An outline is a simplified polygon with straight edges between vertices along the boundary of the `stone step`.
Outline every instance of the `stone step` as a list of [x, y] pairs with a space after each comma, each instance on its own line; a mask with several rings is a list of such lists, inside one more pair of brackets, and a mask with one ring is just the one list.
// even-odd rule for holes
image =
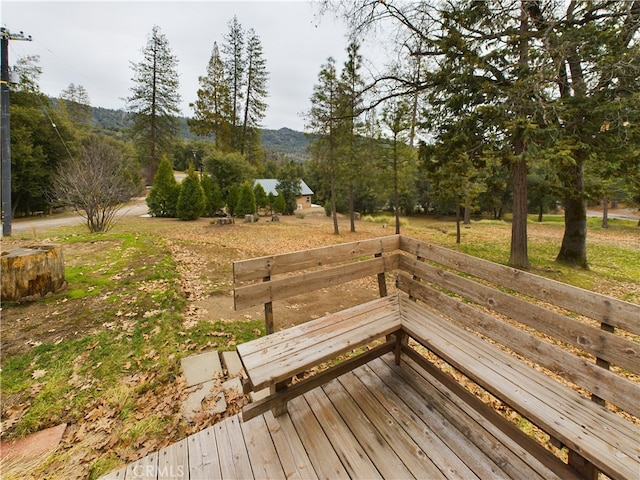
[[192, 386], [216, 379], [221, 379], [223, 375], [223, 371], [219, 355], [217, 351], [212, 351], [181, 358], [181, 364], [182, 370], [186, 378], [188, 387]]
[[[188, 420], [193, 419], [196, 414], [203, 412], [203, 401], [207, 399], [206, 405], [209, 405], [204, 413], [211, 414], [221, 414], [228, 408], [225, 397], [225, 391], [232, 390], [242, 393], [242, 378], [247, 378], [240, 359], [236, 351], [211, 351], [182, 358], [181, 366], [189, 387], [201, 386], [190, 394], [184, 402], [182, 408], [183, 416]], [[265, 389], [259, 392], [251, 392], [250, 396], [252, 403], [269, 395], [269, 389]], [[216, 394], [215, 403], [209, 396]]]

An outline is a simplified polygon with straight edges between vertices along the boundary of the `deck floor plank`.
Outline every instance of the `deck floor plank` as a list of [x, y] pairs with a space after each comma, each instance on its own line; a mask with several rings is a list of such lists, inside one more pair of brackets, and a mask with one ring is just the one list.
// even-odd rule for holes
[[293, 480], [296, 479], [303, 479], [315, 480], [318, 478], [304, 446], [302, 443], [288, 414], [281, 415], [275, 418], [270, 410], [264, 414], [265, 421], [272, 438], [284, 471], [285, 478]]
[[239, 422], [239, 416], [235, 416], [226, 419], [218, 424], [214, 425], [216, 438], [219, 450], [220, 465], [223, 478], [253, 478], [253, 474], [242, 432]]
[[300, 439], [305, 446], [311, 462], [319, 478], [347, 478], [348, 474], [329, 440], [325, 434], [304, 397], [297, 397], [289, 402], [288, 407], [289, 414]]
[[529, 449], [527, 437], [514, 435], [512, 427], [492, 410], [493, 416], [476, 408], [468, 396], [460, 395], [447, 376], [419, 365], [403, 354], [401, 366], [395, 366], [393, 354], [387, 354], [288, 402], [288, 412], [276, 417], [269, 411], [241, 424], [240, 416], [230, 417], [198, 433], [111, 473], [102, 478], [119, 480], [173, 478], [186, 479], [267, 478], [305, 479], [330, 478], [385, 478], [510, 479], [573, 478], [564, 474], [561, 462], [541, 447]]
[[265, 420], [262, 415], [240, 424], [251, 463], [254, 478], [259, 479], [264, 479], [285, 478], [284, 471]]
[[212, 480], [222, 480], [222, 476], [214, 425], [188, 437], [189, 471], [189, 478], [195, 479], [204, 478]]
[[126, 470], [125, 477], [126, 479], [147, 480], [157, 480], [158, 452], [154, 452], [128, 465]]
[[308, 392], [305, 397], [324, 431], [342, 462], [350, 478], [379, 479], [383, 478], [359, 441], [353, 434], [343, 420], [323, 390], [319, 388]]
[[158, 480], [168, 480], [187, 476], [189, 471], [187, 439], [182, 440], [164, 448], [158, 452]]
[[422, 368], [409, 358], [403, 357], [403, 368], [397, 367], [385, 359], [386, 366], [402, 379], [411, 379], [426, 386], [421, 393], [425, 401], [438, 402], [441, 412], [457, 424], [459, 429], [464, 430], [467, 423], [476, 424], [487, 432], [483, 434], [495, 439], [488, 442], [477, 439], [477, 445], [483, 448], [484, 453], [503, 469], [510, 478], [540, 478], [552, 480], [560, 480], [575, 479], [575, 473], [568, 468], [559, 468], [556, 457], [539, 445], [530, 443], [530, 439], [520, 430], [512, 424], [505, 422], [495, 411], [475, 397], [461, 398], [466, 395], [462, 387], [431, 364], [423, 365], [426, 369]]
[[422, 392], [411, 383], [399, 380], [388, 374], [388, 366], [382, 362], [370, 362], [368, 370], [375, 376], [371, 377], [362, 376], [368, 388], [380, 401], [389, 402], [391, 409], [393, 405], [405, 405], [404, 409], [399, 408], [395, 411], [398, 422], [406, 426], [410, 435], [417, 441], [430, 458], [448, 478], [486, 478], [503, 479], [508, 478], [491, 460], [486, 457], [474, 442], [473, 431], [460, 431], [445, 417], [441, 414], [436, 405], [427, 402], [423, 399]]
[[476, 478], [473, 473], [431, 430], [428, 425], [416, 416], [406, 412], [408, 408], [398, 408], [398, 403], [406, 405], [402, 400], [389, 389], [378, 396], [368, 390], [368, 386], [376, 390], [383, 383], [371, 370], [363, 368], [342, 377], [339, 382], [345, 384], [358, 403], [378, 429], [382, 431], [393, 429], [394, 440], [388, 440], [402, 457], [405, 463], [416, 477], [425, 476], [432, 478]]
[[[396, 436], [393, 428], [385, 424], [386, 428], [378, 422], [378, 426], [372, 422], [361, 408], [366, 408], [363, 401], [356, 402], [348, 392], [343, 383], [335, 380], [325, 385], [323, 389], [327, 394], [340, 414], [343, 420], [352, 432], [384, 478], [409, 478], [414, 477], [419, 478], [428, 473], [429, 478], [445, 478], [437, 475], [437, 470], [429, 472], [424, 464], [411, 470], [395, 451], [392, 445], [401, 445], [401, 449], [409, 451], [417, 449], [416, 445], [411, 443], [403, 443], [401, 439]], [[347, 383], [347, 387], [353, 387], [353, 385]], [[379, 407], [377, 414], [381, 413]]]

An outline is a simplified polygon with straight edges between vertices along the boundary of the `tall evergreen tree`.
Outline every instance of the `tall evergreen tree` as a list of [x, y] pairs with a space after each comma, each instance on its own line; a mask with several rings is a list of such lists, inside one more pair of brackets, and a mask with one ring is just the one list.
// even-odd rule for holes
[[338, 110], [338, 120], [340, 127], [339, 139], [342, 161], [341, 178], [343, 178], [347, 186], [349, 198], [350, 224], [350, 231], [355, 233], [355, 191], [358, 181], [366, 167], [359, 157], [360, 152], [358, 138], [358, 118], [363, 112], [362, 92], [364, 84], [360, 74], [363, 59], [359, 53], [359, 45], [355, 42], [351, 42], [346, 49], [348, 57], [344, 65], [339, 83]]
[[236, 215], [239, 216], [251, 215], [255, 214], [257, 210], [256, 199], [252, 188], [250, 182], [244, 182], [240, 189], [239, 196], [235, 211]]
[[80, 126], [82, 125], [86, 126], [90, 124], [92, 119], [92, 112], [89, 95], [85, 88], [81, 85], [75, 85], [74, 83], [70, 83], [67, 89], [63, 90], [59, 98], [61, 107], [64, 109], [65, 113], [73, 123]]
[[205, 194], [192, 162], [187, 171], [186, 176], [182, 182], [176, 208], [176, 214], [179, 219], [184, 220], [195, 220], [205, 213]]
[[227, 83], [229, 89], [231, 108], [231, 121], [233, 132], [233, 138], [232, 145], [235, 150], [241, 151], [241, 140], [240, 117], [242, 109], [242, 101], [245, 94], [244, 90], [245, 82], [246, 61], [244, 55], [245, 36], [244, 31], [236, 16], [228, 23], [228, 32], [225, 36], [225, 40], [222, 46], [223, 58]]
[[315, 86], [311, 99], [311, 108], [307, 116], [307, 126], [316, 136], [310, 147], [316, 163], [321, 171], [325, 172], [325, 178], [329, 185], [331, 211], [333, 219], [334, 234], [339, 234], [339, 229], [337, 217], [336, 196], [337, 162], [336, 163], [338, 125], [337, 106], [339, 87], [334, 58], [330, 57], [322, 67], [318, 77], [318, 82]]
[[146, 47], [141, 50], [143, 58], [139, 63], [130, 62], [134, 74], [132, 79], [134, 84], [131, 90], [132, 94], [127, 100], [128, 109], [135, 114], [133, 133], [139, 148], [141, 164], [146, 170], [147, 181], [150, 183], [154, 176], [160, 157], [169, 151], [178, 129], [178, 124], [176, 116], [180, 111], [179, 79], [177, 71], [178, 58], [173, 55], [167, 39], [158, 26], [154, 26], [148, 39]]
[[400, 144], [404, 141], [403, 132], [411, 128], [410, 107], [408, 103], [402, 100], [399, 100], [387, 105], [383, 111], [383, 122], [392, 133], [391, 144], [392, 152], [391, 161], [393, 184], [393, 201], [395, 213], [395, 233], [400, 235], [400, 173], [402, 160], [399, 151], [401, 149]]
[[218, 46], [215, 41], [207, 68], [206, 75], [198, 78], [200, 86], [197, 92], [196, 102], [189, 105], [194, 109], [194, 118], [186, 120], [192, 132], [200, 136], [213, 135], [217, 149], [221, 151], [227, 151], [231, 150], [233, 123], [229, 86], [226, 80], [224, 65], [220, 56]]
[[252, 28], [248, 32], [248, 37], [245, 62], [246, 66], [244, 104], [244, 113], [242, 127], [242, 138], [239, 151], [243, 154], [252, 150], [252, 146], [254, 147], [260, 143], [260, 135], [259, 130], [260, 122], [264, 117], [267, 106], [264, 100], [267, 95], [267, 87], [268, 73], [266, 69], [266, 61], [263, 55], [262, 45], [260, 39]]
[[146, 202], [149, 208], [149, 213], [154, 216], [163, 217], [175, 217], [178, 198], [180, 191], [180, 187], [175, 178], [170, 160], [164, 155], [160, 162], [153, 180], [153, 186], [147, 197]]

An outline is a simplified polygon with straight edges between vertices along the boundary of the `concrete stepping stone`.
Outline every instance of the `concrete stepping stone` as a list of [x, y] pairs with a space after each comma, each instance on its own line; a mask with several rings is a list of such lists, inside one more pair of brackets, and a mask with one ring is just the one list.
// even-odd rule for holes
[[222, 361], [227, 371], [228, 377], [244, 376], [244, 369], [240, 360], [239, 356], [236, 351], [221, 351]]
[[211, 351], [187, 357], [181, 358], [181, 367], [187, 381], [187, 386], [192, 386], [204, 383], [213, 379], [222, 377], [222, 367], [219, 355], [217, 351]]
[[[191, 393], [184, 402], [182, 408], [183, 415], [187, 420], [191, 420], [198, 413], [203, 412], [202, 403], [203, 400], [212, 393], [212, 390], [219, 389], [221, 383], [217, 380], [210, 380], [201, 384], [201, 388]], [[217, 395], [215, 401], [215, 406], [206, 410], [205, 413], [212, 414], [223, 413], [227, 407], [224, 391], [220, 391]]]

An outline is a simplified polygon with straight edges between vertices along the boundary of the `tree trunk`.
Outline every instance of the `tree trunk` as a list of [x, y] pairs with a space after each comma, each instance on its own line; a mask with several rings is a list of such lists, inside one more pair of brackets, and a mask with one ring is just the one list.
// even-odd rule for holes
[[331, 207], [333, 220], [334, 230], [334, 235], [339, 235], [339, 228], [337, 214], [335, 192], [335, 173], [334, 169], [333, 148], [330, 144], [330, 153], [331, 157], [330, 162], [331, 177], [330, 179], [331, 201]]
[[[521, 138], [522, 132], [517, 132], [513, 140], [514, 153], [519, 159], [515, 166], [513, 174], [513, 210], [511, 244], [509, 265], [516, 268], [525, 269], [531, 268], [528, 255], [527, 220], [527, 167], [525, 154], [526, 148], [525, 138]], [[528, 71], [529, 65], [528, 50], [529, 46], [528, 37], [529, 28], [525, 2], [523, 1], [521, 5], [520, 28], [520, 47], [519, 66], [523, 72]], [[524, 112], [519, 113], [524, 116]]]
[[603, 211], [602, 224], [602, 228], [609, 228], [608, 220], [608, 216], [609, 202], [608, 198], [605, 198], [602, 200], [603, 204]]
[[461, 239], [460, 218], [460, 200], [459, 195], [456, 195], [455, 199], [456, 221], [456, 243], [459, 244], [461, 243]]
[[350, 229], [351, 233], [356, 232], [355, 222], [355, 218], [354, 191], [354, 187], [352, 182], [349, 187], [349, 191], [350, 213]]
[[[530, 268], [530, 263], [528, 257], [527, 223], [527, 184], [526, 180], [527, 166], [526, 161], [523, 157], [516, 165], [513, 174], [513, 189], [514, 193], [511, 244], [510, 258], [508, 264], [516, 268], [525, 269]], [[520, 140], [516, 140], [516, 153], [524, 151], [524, 143]]]
[[464, 225], [470, 225], [471, 205], [471, 200], [469, 190], [469, 185], [466, 186], [465, 199], [464, 214], [463, 221]]
[[587, 220], [586, 209], [586, 204], [584, 194], [584, 160], [580, 160], [576, 166], [572, 167], [570, 172], [567, 172], [570, 176], [566, 186], [568, 190], [565, 201], [565, 229], [561, 247], [558, 255], [556, 261], [560, 263], [579, 268], [588, 269], [588, 265], [586, 253]]

